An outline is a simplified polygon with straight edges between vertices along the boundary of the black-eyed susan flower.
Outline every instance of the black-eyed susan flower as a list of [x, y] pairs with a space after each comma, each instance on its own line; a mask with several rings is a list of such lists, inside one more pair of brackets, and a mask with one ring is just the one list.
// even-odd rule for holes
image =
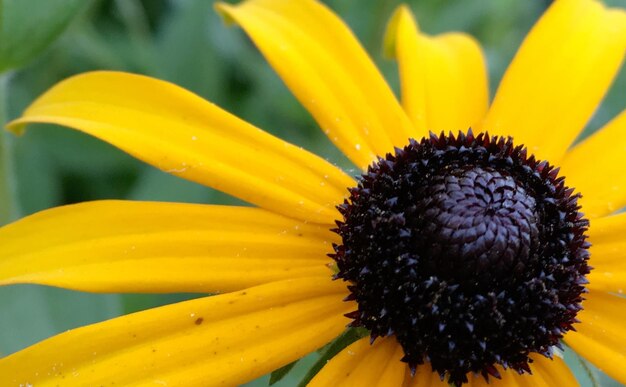
[[484, 59], [476, 42], [459, 32], [432, 37], [420, 33], [410, 12], [402, 6], [390, 22], [385, 46], [399, 61], [403, 101], [401, 105], [347, 27], [328, 8], [313, 0], [249, 0], [237, 5], [217, 5], [226, 19], [241, 25], [302, 104], [309, 110], [326, 134], [364, 172], [354, 179], [330, 163], [269, 135], [175, 85], [137, 75], [112, 72], [86, 73], [61, 82], [36, 100], [9, 128], [18, 131], [25, 124], [45, 122], [67, 126], [98, 137], [163, 170], [221, 190], [253, 204], [257, 208], [117, 201], [100, 201], [56, 208], [33, 215], [0, 230], [0, 284], [35, 283], [93, 292], [215, 292], [223, 294], [144, 311], [64, 333], [0, 360], [1, 386], [192, 385], [235, 385], [275, 370], [334, 340], [349, 324], [368, 334], [341, 351], [311, 380], [311, 385], [421, 386], [469, 383], [475, 385], [572, 385], [577, 383], [555, 350], [563, 342], [616, 379], [626, 383], [626, 299], [621, 295], [626, 278], [626, 215], [613, 213], [626, 205], [624, 155], [626, 112], [580, 143], [573, 145], [618, 72], [626, 50], [626, 13], [590, 0], [556, 0], [529, 34], [509, 68], [489, 108]]

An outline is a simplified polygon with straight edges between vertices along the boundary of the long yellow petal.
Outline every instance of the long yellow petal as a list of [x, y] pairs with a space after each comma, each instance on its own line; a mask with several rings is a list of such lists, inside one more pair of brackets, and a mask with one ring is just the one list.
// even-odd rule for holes
[[72, 77], [56, 85], [40, 97], [24, 112], [23, 116], [10, 124], [9, 128], [18, 132], [25, 123], [52, 123], [70, 127], [102, 139], [163, 170], [184, 178], [210, 186], [275, 212], [316, 222], [332, 223], [337, 215], [334, 207], [345, 195], [346, 188], [354, 184], [353, 180], [336, 167], [316, 156], [274, 137], [226, 112], [197, 96], [172, 84], [143, 76], [114, 72], [94, 72]]
[[340, 300], [347, 294], [345, 286], [326, 277], [277, 282], [229, 294], [189, 301], [133, 314], [63, 333], [10, 356], [0, 359], [0, 386], [34, 385], [39, 387], [58, 386], [108, 386], [153, 385], [182, 386], [225, 386], [241, 384], [291, 362], [320, 347], [342, 332], [349, 320], [341, 315], [355, 306]]
[[403, 351], [394, 338], [387, 338], [377, 341], [374, 345], [370, 345], [369, 338], [364, 338], [347, 347], [329, 361], [310, 383], [309, 387], [338, 386], [346, 387], [351, 386], [357, 387], [362, 386], [400, 386], [404, 379], [406, 364], [400, 361], [403, 356]]
[[584, 195], [580, 202], [583, 211], [589, 218], [595, 218], [609, 214], [620, 209], [626, 205], [626, 110], [597, 132], [567, 152], [561, 164], [561, 174], [567, 177], [566, 183], [575, 188]]
[[393, 146], [406, 146], [408, 138], [415, 135], [414, 129], [386, 82], [347, 26], [331, 11], [320, 2], [313, 0], [249, 0], [237, 5], [218, 3], [217, 8], [226, 18], [241, 25], [293, 93], [314, 117], [327, 135], [356, 165], [364, 168], [374, 160], [375, 156], [393, 151]]
[[330, 275], [325, 255], [331, 250], [332, 233], [324, 227], [305, 223], [255, 208], [147, 202], [113, 201], [99, 201], [61, 207], [41, 212], [0, 229], [0, 285], [20, 283], [33, 283], [96, 292], [224, 292], [289, 278]]
[[589, 240], [591, 243], [590, 252], [591, 256], [590, 261], [590, 265], [594, 268], [587, 277], [590, 283], [586, 286], [591, 289], [617, 293], [622, 293], [626, 292], [626, 241], [623, 236], [626, 235], [626, 213], [620, 214], [592, 220], [589, 232]]
[[402, 104], [414, 125], [423, 136], [427, 135], [429, 130], [434, 132], [466, 130], [471, 127], [476, 128], [484, 118], [488, 104], [488, 83], [485, 59], [478, 43], [468, 35], [460, 33], [448, 33], [433, 37], [421, 33], [413, 15], [407, 6], [403, 5], [397, 9], [388, 26], [385, 42], [388, 54], [397, 58], [399, 66], [402, 96]]
[[582, 303], [584, 308], [577, 317], [582, 323], [575, 325], [577, 332], [569, 332], [565, 337], [565, 342], [579, 354], [591, 362], [604, 372], [622, 383], [626, 383], [626, 370], [624, 366], [626, 362], [626, 332], [623, 327], [626, 320], [626, 298], [600, 291], [592, 291], [586, 296], [587, 300]]
[[590, 118], [611, 84], [621, 65], [626, 49], [626, 11], [606, 8], [596, 0], [560, 0], [554, 2], [530, 32], [504, 76], [483, 127], [492, 134], [512, 135], [516, 143], [528, 146], [529, 150], [539, 158], [558, 164], [567, 149]]

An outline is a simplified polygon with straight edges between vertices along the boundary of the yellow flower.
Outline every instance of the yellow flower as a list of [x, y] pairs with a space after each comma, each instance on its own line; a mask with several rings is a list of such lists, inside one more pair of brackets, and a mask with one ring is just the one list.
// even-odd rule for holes
[[[399, 8], [389, 25], [385, 46], [399, 61], [402, 91], [401, 105], [348, 28], [328, 8], [313, 0], [249, 0], [237, 5], [218, 4], [219, 12], [243, 27], [280, 76], [333, 142], [360, 168], [372, 167], [356, 180], [312, 153], [279, 140], [175, 85], [141, 76], [114, 72], [86, 73], [61, 82], [36, 100], [9, 128], [15, 131], [29, 123], [53, 123], [67, 126], [102, 139], [163, 170], [241, 198], [257, 208], [119, 201], [101, 201], [55, 208], [26, 218], [0, 230], [0, 284], [34, 283], [92, 292], [194, 292], [223, 294], [153, 309], [63, 333], [0, 360], [0, 386], [193, 385], [234, 385], [259, 377], [325, 345], [341, 334], [347, 324], [366, 327], [377, 341], [363, 338], [337, 354], [312, 381], [312, 385], [444, 385], [437, 372], [457, 384], [486, 385], [481, 372], [495, 385], [575, 385], [575, 380], [559, 356], [549, 359], [559, 339], [616, 379], [626, 384], [626, 299], [620, 295], [626, 279], [626, 214], [612, 215], [626, 204], [625, 168], [626, 112], [592, 136], [572, 146], [621, 67], [626, 48], [626, 12], [606, 8], [594, 0], [557, 0], [530, 32], [506, 73], [489, 108], [484, 58], [475, 40], [458, 32], [431, 37], [421, 33], [407, 7]], [[592, 226], [578, 213], [577, 198], [552, 168], [538, 159], [559, 166], [567, 184], [585, 195], [578, 201]], [[463, 130], [462, 134], [428, 138], [428, 132]], [[582, 294], [589, 252], [594, 271], [586, 277], [588, 293]], [[480, 133], [511, 137], [517, 147]]]

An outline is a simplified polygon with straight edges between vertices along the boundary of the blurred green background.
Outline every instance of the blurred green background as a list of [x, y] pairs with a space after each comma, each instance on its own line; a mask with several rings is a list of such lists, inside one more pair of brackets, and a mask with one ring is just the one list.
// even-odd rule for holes
[[[0, 55], [4, 55], [5, 71], [0, 82], [6, 101], [6, 118], [14, 118], [38, 95], [57, 82], [71, 75], [91, 70], [111, 69], [135, 72], [171, 81], [196, 93], [266, 130], [315, 152], [356, 173], [353, 168], [323, 136], [310, 116], [295, 100], [241, 31], [236, 28], [226, 28], [213, 10], [213, 0], [4, 0], [0, 41]], [[11, 217], [15, 218], [61, 204], [111, 198], [209, 203], [240, 203], [235, 199], [204, 187], [172, 177], [140, 162], [106, 144], [67, 129], [40, 125], [18, 138], [8, 135], [4, 157], [13, 162], [14, 198]], [[187, 298], [194, 295], [94, 295], [35, 286], [0, 287], [0, 355], [6, 355], [61, 331], [138, 310]], [[417, 14], [422, 30], [432, 34], [452, 30], [468, 31], [480, 40], [488, 58], [492, 92], [523, 37], [549, 2], [541, 0], [416, 0], [407, 2]], [[396, 90], [398, 82], [395, 64], [381, 58], [381, 41], [387, 20], [400, 0], [338, 0], [326, 2], [348, 22]], [[622, 71], [607, 99], [595, 116], [586, 132], [595, 130], [626, 106], [626, 71]], [[568, 355], [583, 385], [618, 385], [574, 357]], [[301, 364], [281, 384], [291, 386], [307, 367]], [[13, 35], [9, 29], [29, 24], [34, 29]], [[614, 0], [607, 3], [626, 7], [626, 0]], [[46, 2], [49, 9], [36, 8]], [[266, 379], [252, 383], [266, 385]], [[28, 45], [29, 40], [41, 43]]]

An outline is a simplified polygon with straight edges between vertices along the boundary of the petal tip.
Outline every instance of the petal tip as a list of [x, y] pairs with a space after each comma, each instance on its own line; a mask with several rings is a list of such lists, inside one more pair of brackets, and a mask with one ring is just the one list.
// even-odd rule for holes
[[232, 14], [234, 6], [230, 4], [222, 2], [216, 2], [214, 5], [214, 9], [222, 19], [225, 25], [229, 27], [238, 24]]
[[383, 39], [383, 56], [388, 59], [396, 59], [396, 43], [399, 26], [403, 18], [409, 18], [416, 25], [415, 19], [409, 7], [405, 4], [401, 4], [396, 9], [389, 20]]
[[23, 122], [19, 119], [17, 119], [7, 123], [4, 128], [15, 135], [20, 136], [24, 134], [25, 132], [26, 127], [27, 123]]

